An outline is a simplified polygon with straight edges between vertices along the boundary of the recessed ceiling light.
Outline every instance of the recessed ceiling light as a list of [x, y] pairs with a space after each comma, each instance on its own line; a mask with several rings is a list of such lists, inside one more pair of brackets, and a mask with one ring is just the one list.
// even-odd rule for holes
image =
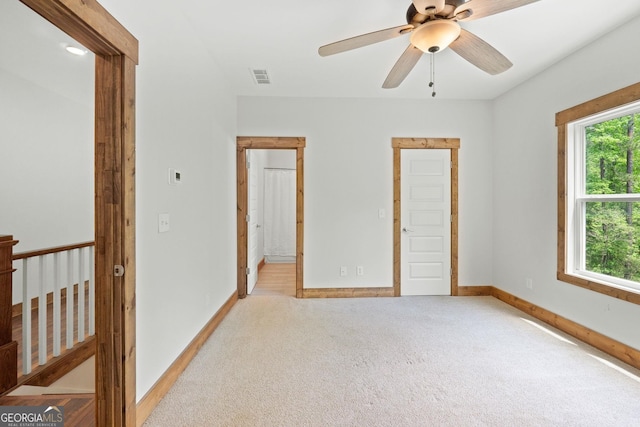
[[66, 46], [65, 48], [69, 53], [80, 56], [83, 56], [87, 54], [87, 50], [73, 46]]

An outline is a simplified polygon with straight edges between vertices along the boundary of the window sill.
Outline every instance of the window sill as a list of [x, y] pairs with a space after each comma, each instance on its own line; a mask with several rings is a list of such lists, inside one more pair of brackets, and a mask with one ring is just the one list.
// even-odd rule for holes
[[619, 287], [592, 279], [566, 273], [558, 271], [557, 276], [558, 280], [615, 298], [623, 300], [631, 303], [640, 305], [640, 291], [632, 290], [625, 288], [624, 289]]

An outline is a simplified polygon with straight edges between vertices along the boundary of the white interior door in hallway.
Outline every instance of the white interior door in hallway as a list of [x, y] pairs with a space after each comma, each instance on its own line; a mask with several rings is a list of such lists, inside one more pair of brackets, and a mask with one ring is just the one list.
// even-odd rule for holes
[[446, 149], [402, 149], [401, 154], [401, 225], [402, 229], [401, 248], [401, 295], [451, 295], [451, 152]]
[[258, 188], [258, 165], [253, 160], [252, 150], [247, 150], [248, 188], [248, 209], [249, 215], [247, 239], [248, 257], [247, 261], [249, 272], [247, 275], [247, 294], [251, 294], [255, 286], [258, 279]]

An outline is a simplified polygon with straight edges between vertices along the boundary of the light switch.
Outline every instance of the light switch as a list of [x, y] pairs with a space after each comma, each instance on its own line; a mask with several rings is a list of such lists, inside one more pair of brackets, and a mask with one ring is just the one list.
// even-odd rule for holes
[[158, 232], [161, 233], [168, 232], [170, 229], [170, 217], [169, 213], [160, 213], [158, 217]]
[[381, 208], [379, 209], [378, 210], [378, 217], [379, 219], [383, 219], [387, 216], [386, 215], [385, 209]]
[[181, 172], [178, 170], [174, 168], [169, 168], [169, 184], [172, 185], [176, 185], [180, 183], [181, 181]]

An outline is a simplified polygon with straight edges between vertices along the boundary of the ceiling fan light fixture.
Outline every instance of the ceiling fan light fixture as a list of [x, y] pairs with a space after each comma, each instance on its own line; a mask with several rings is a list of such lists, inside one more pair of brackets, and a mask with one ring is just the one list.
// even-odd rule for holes
[[425, 53], [435, 53], [445, 49], [460, 36], [461, 30], [459, 24], [453, 21], [441, 19], [427, 21], [411, 33], [410, 42]]

